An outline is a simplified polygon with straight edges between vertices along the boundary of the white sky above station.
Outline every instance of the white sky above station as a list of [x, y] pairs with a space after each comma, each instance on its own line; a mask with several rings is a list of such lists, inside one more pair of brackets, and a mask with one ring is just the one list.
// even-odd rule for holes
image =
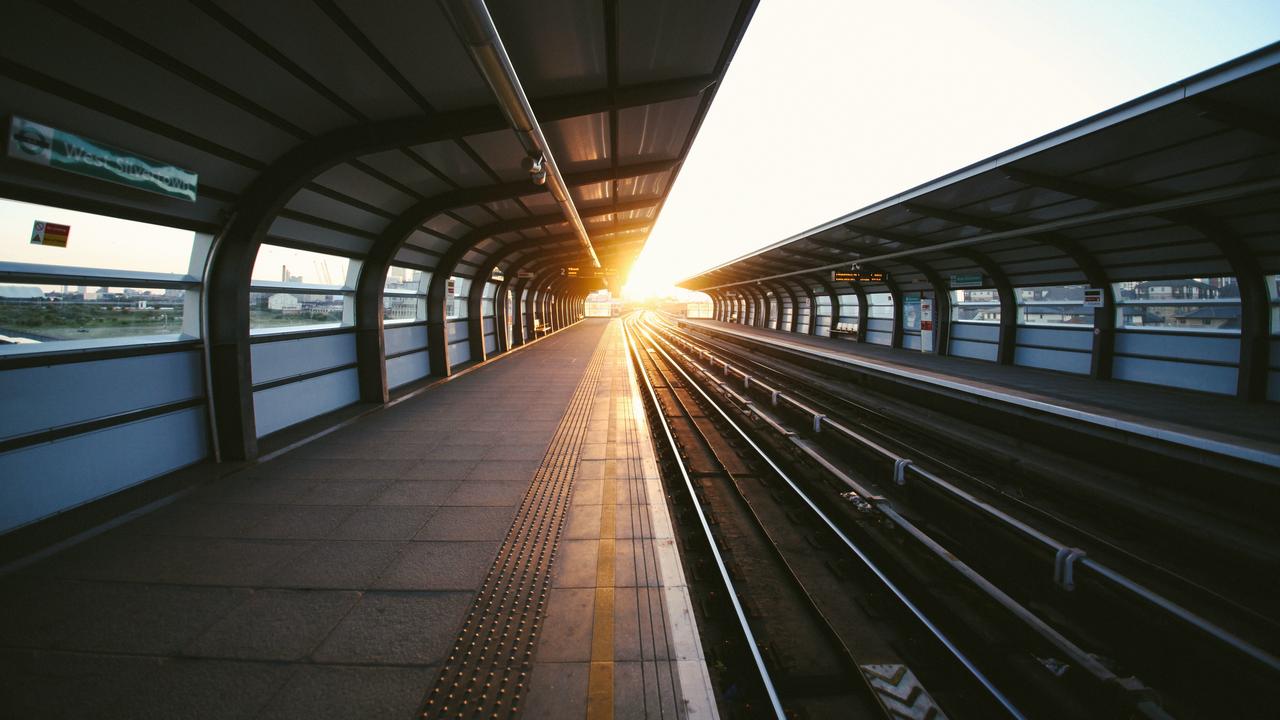
[[860, 2], [847, 0], [762, 0], [660, 217], [626, 284], [626, 296], [682, 295], [675, 282], [1032, 139], [1280, 39], [1280, 3], [1249, 0], [1079, 0], [1058, 3], [1002, 0]]

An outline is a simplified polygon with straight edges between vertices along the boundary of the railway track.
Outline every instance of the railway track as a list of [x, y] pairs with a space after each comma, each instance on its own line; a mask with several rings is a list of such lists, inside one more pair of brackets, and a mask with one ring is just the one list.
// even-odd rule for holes
[[[883, 437], [870, 438], [832, 418], [832, 410], [757, 366], [748, 372], [687, 334], [633, 317], [628, 322], [638, 366], [649, 381], [656, 413], [670, 419], [672, 443], [697, 467], [687, 495], [709, 504], [708, 529], [745, 510], [763, 527], [775, 527], [780, 515], [797, 527], [797, 509], [805, 509], [810, 528], [828, 524], [825, 546], [820, 532], [811, 530], [810, 545], [830, 551], [819, 565], [840, 568], [850, 555], [860, 556], [862, 573], [836, 572], [861, 582], [829, 585], [844, 602], [821, 599], [822, 587], [831, 580], [778, 549], [796, 541], [780, 530], [763, 530], [795, 582], [809, 596], [807, 615], [820, 617], [847, 653], [846, 665], [895, 664], [864, 662], [859, 653], [876, 644], [864, 636], [839, 634], [839, 623], [866, 629], [869, 623], [858, 611], [884, 590], [867, 582], [868, 576], [889, 584], [915, 624], [878, 618], [880, 639], [891, 648], [913, 647], [910, 661], [896, 655], [897, 665], [917, 669], [951, 716], [993, 717], [993, 711], [1019, 716], [1064, 716], [1167, 717], [1158, 695], [1130, 673], [1135, 665], [1083, 649], [1116, 646], [1115, 622], [1092, 625], [1065, 616], [1073, 611], [1092, 617], [1112, 604], [1154, 605], [1159, 612], [1171, 613], [1169, 601], [930, 472], [904, 456]], [[999, 586], [1034, 571], [1027, 559], [1011, 556], [1007, 572], [987, 572], [1006, 559], [978, 558], [972, 566], [957, 558], [951, 549], [972, 547], [971, 535], [996, 537], [1050, 551], [1058, 583], [1112, 586], [1068, 597], [1065, 607], [1021, 601], [1035, 595], [1005, 593]], [[1190, 644], [1187, 651], [1213, 650], [1209, 658], [1225, 654], [1245, 667], [1230, 686], [1265, 690], [1271, 656], [1174, 604], [1170, 624], [1189, 627], [1202, 642]], [[933, 485], [912, 512], [901, 511], [847, 462], [849, 445], [889, 463], [892, 476], [915, 490]], [[724, 459], [737, 448], [739, 457], [757, 452], [789, 488], [790, 505], [779, 497], [777, 478], [770, 480], [756, 462], [718, 481], [701, 482], [705, 456], [689, 450], [698, 435], [724, 470]], [[1178, 708], [1211, 717], [1230, 707], [1251, 707], [1248, 698], [1213, 697], [1211, 687], [1189, 699], [1181, 686], [1168, 694]], [[934, 522], [939, 514], [966, 516], [958, 529], [954, 520]], [[754, 604], [754, 592], [744, 585], [735, 591]], [[726, 423], [742, 438], [723, 438]], [[933, 644], [918, 641], [923, 627]], [[1223, 634], [1244, 647], [1220, 642]], [[1168, 681], [1169, 673], [1157, 670], [1154, 675]], [[723, 547], [737, 547], [722, 536]]]
[[[664, 330], [716, 353], [756, 379], [786, 389], [787, 395], [817, 409], [899, 455], [944, 476], [988, 502], [998, 503], [1011, 514], [1047, 529], [1070, 545], [1090, 548], [1090, 554], [1159, 586], [1160, 592], [1196, 605], [1228, 627], [1265, 639], [1263, 644], [1280, 648], [1280, 586], [1256, 583], [1246, 568], [1280, 568], [1280, 538], [1266, 509], [1274, 506], [1276, 498], [1258, 497], [1251, 504], [1241, 498], [1253, 497], [1242, 487], [1260, 480], [1219, 476], [1213, 491], [1169, 489], [1167, 479], [1187, 472], [1154, 472], [1155, 477], [1137, 477], [1069, 452], [1070, 439], [1054, 437], [1048, 445], [1033, 438], [1003, 433], [984, 423], [958, 421], [955, 417], [875, 392], [842, 378], [836, 368], [806, 367], [774, 357], [762, 358], [735, 344], [668, 325]], [[1135, 447], [1128, 454], [1141, 455]]]
[[[959, 709], [950, 717], [1024, 716], [924, 615], [750, 437], [688, 376], [649, 333], [630, 327], [629, 338], [675, 470], [685, 484], [676, 515], [696, 515], [705, 554], [712, 556], [740, 634], [739, 663], [749, 657], [760, 680], [753, 699], [730, 696], [729, 715], [754, 716], [753, 706], [767, 705], [777, 717], [947, 717], [914, 668], [948, 666], [929, 687]], [[719, 656], [715, 662], [727, 672], [721, 686], [737, 687], [743, 667], [728, 667]], [[923, 662], [909, 662], [899, 650], [932, 643], [915, 653]], [[892, 601], [898, 605], [879, 613], [876, 607]]]

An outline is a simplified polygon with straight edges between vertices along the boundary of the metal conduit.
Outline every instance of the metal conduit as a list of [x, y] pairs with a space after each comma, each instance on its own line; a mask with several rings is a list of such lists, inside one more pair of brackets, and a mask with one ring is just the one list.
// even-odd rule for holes
[[560, 171], [487, 8], [483, 0], [439, 0], [440, 5], [492, 90], [498, 102], [530, 159], [526, 164], [537, 184], [546, 183], [547, 188], [559, 205], [567, 221], [580, 240], [595, 267], [600, 268], [601, 264]]

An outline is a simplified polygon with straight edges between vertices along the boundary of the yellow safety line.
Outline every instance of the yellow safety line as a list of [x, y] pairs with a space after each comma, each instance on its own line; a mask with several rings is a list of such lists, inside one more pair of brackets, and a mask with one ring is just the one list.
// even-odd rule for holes
[[588, 720], [612, 720], [614, 705], [614, 634], [616, 506], [617, 496], [615, 448], [616, 442], [616, 394], [611, 392], [610, 396], [606, 458], [602, 480], [601, 517], [594, 602], [593, 627], [586, 716]]

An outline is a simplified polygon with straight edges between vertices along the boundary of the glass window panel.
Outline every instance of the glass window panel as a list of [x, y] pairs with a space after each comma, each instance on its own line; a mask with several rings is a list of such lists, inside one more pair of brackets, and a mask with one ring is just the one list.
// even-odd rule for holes
[[297, 329], [305, 327], [318, 329], [343, 326], [346, 297], [340, 294], [317, 294], [285, 291], [277, 292], [250, 292], [250, 332], [269, 332], [275, 329]]
[[1085, 285], [1023, 287], [1015, 289], [1018, 306], [1018, 322], [1025, 325], [1091, 327], [1094, 323], [1094, 307], [1084, 305], [1084, 291], [1091, 286]]
[[1001, 311], [999, 293], [994, 289], [977, 288], [979, 289], [959, 289], [951, 291], [952, 299], [952, 307], [951, 316], [953, 321], [980, 323], [999, 323], [1001, 319]]
[[426, 320], [426, 299], [421, 296], [395, 295], [383, 295], [383, 315], [384, 323], [392, 324], [397, 323], [417, 322]]
[[1118, 322], [1121, 328], [1137, 330], [1164, 330], [1186, 332], [1239, 333], [1241, 310], [1239, 289], [1233, 276], [1212, 278], [1189, 278], [1117, 283], [1114, 287], [1117, 303]]
[[251, 277], [252, 281], [258, 281], [318, 285], [340, 288], [352, 287], [354, 282], [348, 280], [352, 262], [349, 258], [333, 255], [267, 244], [262, 244], [257, 254]]
[[454, 276], [449, 278], [446, 290], [446, 319], [458, 319], [467, 317], [467, 298], [471, 282], [465, 278]]
[[889, 293], [871, 293], [867, 295], [869, 317], [876, 318], [892, 319], [894, 316], [894, 309], [892, 295]]
[[1266, 277], [1266, 282], [1271, 303], [1271, 323], [1270, 325], [1272, 334], [1280, 334], [1280, 275], [1271, 275]]
[[[0, 198], [0, 259], [6, 262], [199, 276], [202, 270], [207, 242], [197, 243], [195, 232], [116, 218]], [[32, 243], [33, 231], [36, 221], [70, 226], [65, 247]], [[192, 257], [198, 247], [200, 257]]]
[[49, 343], [61, 341], [89, 341], [124, 338], [181, 339], [183, 331], [187, 294], [186, 290], [134, 287], [62, 286], [0, 283], [0, 347]]
[[384, 286], [384, 292], [393, 293], [403, 293], [426, 294], [428, 290], [431, 276], [429, 272], [393, 265], [389, 267]]

